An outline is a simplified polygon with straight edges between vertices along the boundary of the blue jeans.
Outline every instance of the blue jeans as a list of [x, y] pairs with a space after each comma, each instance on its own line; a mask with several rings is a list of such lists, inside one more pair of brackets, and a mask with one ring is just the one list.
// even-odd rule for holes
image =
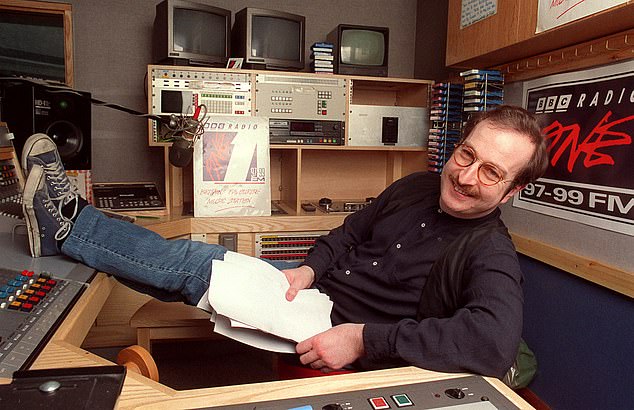
[[[195, 306], [209, 286], [213, 259], [223, 260], [227, 249], [221, 246], [188, 240], [167, 240], [152, 231], [131, 223], [109, 218], [92, 206], [86, 206], [78, 216], [72, 229], [61, 249], [63, 253], [97, 270], [111, 274], [124, 284], [140, 292], [148, 294], [164, 301], [181, 301]], [[271, 263], [279, 269], [294, 267], [296, 264], [281, 261]]]

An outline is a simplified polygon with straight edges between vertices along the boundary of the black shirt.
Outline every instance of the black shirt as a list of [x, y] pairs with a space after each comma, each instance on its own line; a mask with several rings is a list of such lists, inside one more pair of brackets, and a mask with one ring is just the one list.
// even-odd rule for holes
[[522, 277], [514, 247], [508, 236], [493, 233], [481, 243], [467, 265], [469, 282], [455, 285], [464, 287], [465, 305], [450, 318], [416, 320], [421, 293], [432, 265], [450, 243], [466, 229], [481, 225], [483, 221], [500, 216], [499, 208], [479, 219], [459, 219], [442, 212], [439, 206], [439, 175], [426, 173], [416, 173], [397, 181], [389, 187], [368, 207], [347, 217], [342, 225], [318, 240], [304, 263], [312, 268], [316, 275], [315, 286], [330, 297], [334, 304], [331, 316], [334, 325], [342, 323], [366, 323], [363, 336], [366, 355], [360, 362], [363, 367], [376, 368], [407, 364], [442, 371], [469, 371], [501, 377], [511, 365], [517, 351], [522, 321]]

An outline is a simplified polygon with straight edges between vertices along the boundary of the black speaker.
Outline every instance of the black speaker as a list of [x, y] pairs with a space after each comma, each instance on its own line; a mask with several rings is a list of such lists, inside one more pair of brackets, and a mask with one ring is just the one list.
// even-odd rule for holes
[[28, 137], [36, 133], [46, 133], [56, 144], [65, 169], [70, 170], [91, 169], [91, 108], [90, 93], [64, 89], [47, 87], [29, 84], [10, 85], [3, 89], [1, 117], [2, 121], [7, 123], [9, 129], [15, 136], [14, 144], [19, 158], [25, 142]]

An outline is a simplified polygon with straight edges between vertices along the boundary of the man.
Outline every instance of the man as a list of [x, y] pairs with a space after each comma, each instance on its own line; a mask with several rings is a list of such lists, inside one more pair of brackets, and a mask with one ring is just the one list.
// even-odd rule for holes
[[[365, 369], [412, 365], [434, 370], [452, 372], [463, 371], [502, 377], [512, 364], [517, 352], [522, 326], [522, 276], [514, 247], [500, 217], [499, 204], [506, 202], [527, 184], [542, 175], [547, 165], [547, 156], [539, 125], [531, 115], [521, 108], [504, 106], [473, 119], [466, 127], [464, 137], [445, 166], [442, 175], [415, 173], [392, 184], [368, 207], [347, 217], [342, 225], [320, 239], [301, 266], [283, 271], [290, 285], [286, 298], [291, 301], [299, 290], [312, 286], [329, 295], [334, 304], [331, 316], [334, 327], [297, 344], [296, 349], [302, 363], [327, 371], [353, 364]], [[129, 286], [164, 300], [181, 300], [195, 306], [208, 288], [212, 259], [223, 259], [226, 248], [184, 240], [168, 241], [149, 231], [135, 225], [107, 218], [74, 193], [64, 173], [54, 144], [45, 136], [37, 134], [26, 141], [22, 163], [29, 176], [25, 187], [24, 202], [32, 253], [46, 255], [61, 252], [101, 271], [110, 273]]]

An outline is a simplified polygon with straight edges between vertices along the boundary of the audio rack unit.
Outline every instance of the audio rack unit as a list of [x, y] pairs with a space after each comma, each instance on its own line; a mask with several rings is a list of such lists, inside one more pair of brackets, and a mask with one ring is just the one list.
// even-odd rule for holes
[[[195, 107], [203, 105], [207, 108], [208, 115], [252, 116], [251, 108], [252, 100], [250, 75], [245, 73], [222, 72], [180, 68], [152, 68], [151, 73], [150, 113], [167, 118], [172, 115], [191, 117], [194, 113]], [[165, 126], [155, 121], [151, 121], [151, 140], [156, 143], [164, 142], [162, 137], [166, 132]]]
[[271, 260], [282, 260], [292, 262], [300, 262], [304, 260], [309, 250], [314, 244], [316, 239], [324, 235], [328, 234], [328, 231], [310, 231], [306, 232], [296, 232], [255, 234], [255, 256], [259, 258]]
[[331, 145], [344, 145], [344, 121], [346, 113], [346, 81], [341, 78], [326, 78], [311, 76], [270, 74], [256, 74], [255, 116], [265, 116], [270, 118], [270, 143], [275, 144], [308, 144]]

